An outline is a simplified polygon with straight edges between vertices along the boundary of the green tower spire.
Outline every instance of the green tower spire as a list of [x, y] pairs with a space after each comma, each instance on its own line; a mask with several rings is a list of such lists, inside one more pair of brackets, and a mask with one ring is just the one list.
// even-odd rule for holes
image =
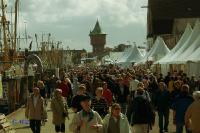
[[102, 34], [106, 34], [104, 33], [103, 33], [100, 25], [98, 19], [97, 20], [97, 21], [93, 30], [91, 32], [90, 30], [90, 35], [95, 35]]

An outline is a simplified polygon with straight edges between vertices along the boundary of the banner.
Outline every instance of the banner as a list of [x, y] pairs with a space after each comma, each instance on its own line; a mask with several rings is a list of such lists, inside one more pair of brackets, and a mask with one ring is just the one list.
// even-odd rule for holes
[[0, 98], [3, 98], [3, 93], [2, 80], [2, 75], [0, 73]]

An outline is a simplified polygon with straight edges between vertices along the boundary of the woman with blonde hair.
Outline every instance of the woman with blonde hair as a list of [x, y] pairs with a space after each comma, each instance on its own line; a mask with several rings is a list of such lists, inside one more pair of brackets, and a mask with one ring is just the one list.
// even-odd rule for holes
[[42, 80], [38, 80], [37, 85], [37, 86], [40, 90], [40, 95], [44, 98], [45, 106], [47, 106], [47, 102], [48, 104], [47, 99], [47, 93], [44, 82]]
[[114, 103], [111, 108], [111, 113], [106, 115], [103, 121], [103, 133], [131, 133], [130, 126], [129, 128], [129, 123], [127, 117], [123, 114], [121, 112], [121, 107], [118, 103]]
[[53, 119], [52, 121], [55, 126], [55, 131], [58, 133], [60, 132], [63, 133], [65, 132], [65, 121], [67, 116], [69, 120], [68, 114], [67, 105], [65, 98], [62, 95], [62, 90], [60, 89], [56, 89], [54, 93], [54, 97], [51, 102], [51, 107], [53, 114]]

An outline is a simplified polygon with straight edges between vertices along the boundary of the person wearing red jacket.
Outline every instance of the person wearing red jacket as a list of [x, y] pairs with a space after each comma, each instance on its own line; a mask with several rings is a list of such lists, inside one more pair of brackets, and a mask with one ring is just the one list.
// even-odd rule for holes
[[112, 97], [112, 92], [111, 92], [109, 88], [108, 90], [107, 83], [106, 82], [103, 82], [103, 96], [106, 100], [109, 106], [110, 104], [111, 106], [113, 98]]
[[58, 88], [62, 90], [62, 96], [66, 99], [72, 95], [72, 91], [70, 83], [71, 82], [67, 79], [69, 78], [64, 78], [62, 82], [60, 82], [62, 83], [58, 85]]

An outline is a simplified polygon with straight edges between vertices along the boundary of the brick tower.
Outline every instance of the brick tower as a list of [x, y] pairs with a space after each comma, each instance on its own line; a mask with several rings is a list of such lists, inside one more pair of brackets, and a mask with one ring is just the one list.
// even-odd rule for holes
[[93, 30], [89, 32], [91, 33], [89, 34], [90, 38], [90, 42], [93, 48], [93, 53], [94, 55], [98, 55], [104, 52], [104, 47], [106, 43], [106, 35], [107, 34], [103, 33], [98, 20], [97, 21]]

